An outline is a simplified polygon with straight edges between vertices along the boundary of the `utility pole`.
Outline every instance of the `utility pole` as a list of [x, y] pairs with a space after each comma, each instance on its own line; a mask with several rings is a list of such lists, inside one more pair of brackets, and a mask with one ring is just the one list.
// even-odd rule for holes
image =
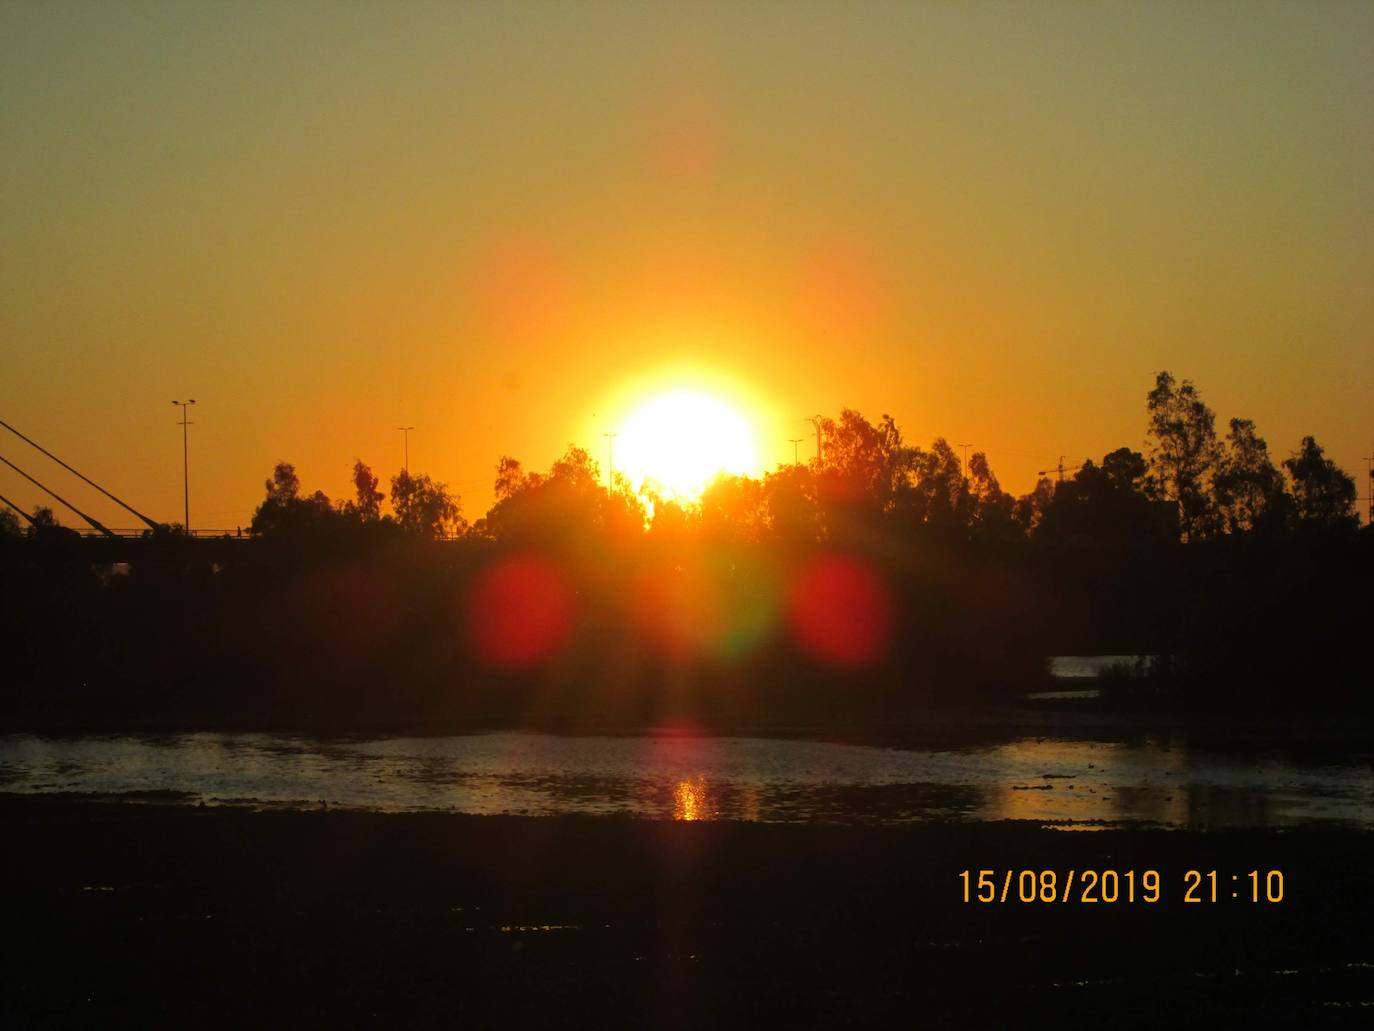
[[397, 427], [404, 434], [404, 461], [403, 470], [408, 477], [408, 433], [416, 428], [412, 426]]
[[970, 447], [975, 445], [968, 443], [963, 443], [958, 445], [963, 451], [963, 456], [962, 473], [966, 479], [968, 475], [968, 452]]
[[1366, 526], [1374, 526], [1374, 454], [1364, 457], [1367, 464], [1367, 509]]
[[823, 465], [823, 451], [822, 426], [823, 416], [817, 415], [803, 420], [808, 421], [812, 424], [815, 430], [817, 451], [817, 466], [819, 470]]
[[607, 438], [608, 454], [607, 488], [608, 493], [614, 491], [613, 440], [620, 434], [617, 432], [604, 432], [603, 437]]
[[191, 533], [189, 518], [189, 471], [188, 448], [188, 427], [192, 424], [188, 420], [188, 407], [196, 404], [195, 399], [190, 399], [185, 402], [175, 400], [171, 402], [182, 409], [181, 425], [183, 429], [183, 468], [184, 490], [184, 530], [188, 537]]
[[800, 443], [806, 439], [804, 438], [789, 438], [789, 440], [794, 446], [794, 465], [800, 465], [798, 448]]

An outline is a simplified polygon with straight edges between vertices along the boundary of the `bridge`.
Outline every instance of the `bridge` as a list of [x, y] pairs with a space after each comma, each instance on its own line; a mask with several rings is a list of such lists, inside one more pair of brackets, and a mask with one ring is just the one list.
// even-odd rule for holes
[[[5, 421], [0, 420], [1, 427], [134, 516], [142, 523], [141, 527], [112, 529], [91, 516], [11, 460], [0, 454], [0, 463], [8, 467], [50, 497], [65, 509], [73, 513], [85, 524], [85, 528], [71, 528], [83, 536], [126, 539], [139, 538], [150, 532], [168, 531], [171, 525], [150, 518]], [[247, 539], [240, 536], [236, 527], [236, 531], [212, 530], [193, 531], [189, 536], [195, 538], [213, 538], [221, 541], [226, 533], [233, 539]], [[3, 495], [0, 495], [0, 504], [11, 509], [31, 525], [36, 525], [34, 516]]]
[[[61, 528], [90, 541], [90, 551], [97, 561], [122, 561], [131, 554], [138, 554], [144, 544], [164, 545], [172, 541], [196, 541], [202, 546], [217, 545], [232, 548], [255, 539], [245, 528], [221, 529], [202, 528], [188, 532], [182, 527], [152, 519], [5, 421], [0, 420], [0, 426], [136, 518], [142, 526], [110, 527], [90, 515], [5, 456], [0, 455], [0, 462], [43, 492], [64, 509], [76, 515], [86, 525]], [[38, 525], [34, 515], [0, 493], [0, 508], [9, 507], [32, 527]], [[444, 537], [440, 540], [453, 541], [456, 537]]]
[[[105, 527], [99, 530], [87, 527], [67, 527], [83, 538], [98, 538], [141, 539], [150, 534], [149, 529], [140, 527], [136, 528]], [[243, 527], [228, 529], [196, 529], [186, 534], [179, 526], [175, 529], [176, 537], [199, 540], [252, 540], [251, 534]]]

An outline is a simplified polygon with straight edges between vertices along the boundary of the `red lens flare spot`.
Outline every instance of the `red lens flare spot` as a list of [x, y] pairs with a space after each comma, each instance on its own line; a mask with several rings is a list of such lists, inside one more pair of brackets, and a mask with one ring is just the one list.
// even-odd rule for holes
[[515, 342], [546, 338], [565, 327], [570, 313], [571, 285], [564, 264], [555, 251], [534, 239], [513, 237], [491, 240], [474, 256], [464, 284], [465, 291], [476, 305], [475, 311], [486, 334], [502, 342]]
[[831, 340], [848, 340], [869, 334], [882, 324], [888, 308], [887, 278], [875, 252], [861, 242], [836, 241], [833, 245], [816, 250], [805, 262], [800, 271], [797, 290], [799, 313], [802, 326], [817, 338]]
[[865, 564], [853, 558], [841, 556], [827, 556], [813, 560], [804, 566], [794, 581], [788, 597], [788, 622], [797, 644], [806, 654], [829, 665], [850, 668], [868, 667], [879, 661], [886, 652], [892, 631], [893, 607], [890, 593], [882, 579]]
[[474, 582], [468, 597], [468, 633], [473, 648], [484, 661], [495, 667], [512, 670], [526, 669], [546, 661], [566, 644], [572, 629], [574, 602], [573, 592], [564, 574], [551, 562], [534, 555], [523, 555], [502, 560], [483, 571]]

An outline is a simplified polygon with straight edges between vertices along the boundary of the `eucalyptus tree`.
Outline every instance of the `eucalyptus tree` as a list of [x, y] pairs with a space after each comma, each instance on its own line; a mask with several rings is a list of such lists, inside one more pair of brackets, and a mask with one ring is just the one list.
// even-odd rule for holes
[[1177, 382], [1169, 372], [1162, 371], [1156, 374], [1155, 387], [1147, 394], [1148, 433], [1150, 444], [1150, 468], [1155, 478], [1155, 489], [1159, 495], [1178, 504], [1180, 527], [1186, 540], [1193, 541], [1212, 535], [1218, 524], [1212, 493], [1212, 479], [1222, 452], [1216, 436], [1214, 413], [1202, 400], [1195, 386], [1188, 380]]

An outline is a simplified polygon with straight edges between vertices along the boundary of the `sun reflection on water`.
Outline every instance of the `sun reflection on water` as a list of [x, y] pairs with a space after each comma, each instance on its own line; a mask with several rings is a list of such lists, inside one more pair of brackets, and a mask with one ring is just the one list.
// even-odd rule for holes
[[692, 821], [711, 818], [712, 812], [709, 802], [709, 794], [705, 778], [699, 775], [696, 778], [679, 780], [674, 789], [673, 820]]
[[1030, 738], [963, 749], [874, 747], [802, 741], [662, 734], [643, 738], [567, 738], [530, 734], [498, 734], [440, 738], [391, 738], [346, 742], [267, 734], [185, 734], [143, 738], [47, 738], [0, 734], [0, 789], [27, 795], [64, 791], [138, 801], [295, 808], [338, 807], [380, 811], [453, 811], [477, 814], [626, 814], [657, 819], [891, 823], [1018, 819], [1059, 826], [1092, 826], [1130, 821], [1169, 827], [1286, 827], [1333, 821], [1374, 828], [1374, 777], [1362, 749], [1323, 756], [1322, 766], [1299, 754], [1276, 753], [1265, 758], [1212, 751], [1181, 738], [1144, 738], [1135, 742]]

